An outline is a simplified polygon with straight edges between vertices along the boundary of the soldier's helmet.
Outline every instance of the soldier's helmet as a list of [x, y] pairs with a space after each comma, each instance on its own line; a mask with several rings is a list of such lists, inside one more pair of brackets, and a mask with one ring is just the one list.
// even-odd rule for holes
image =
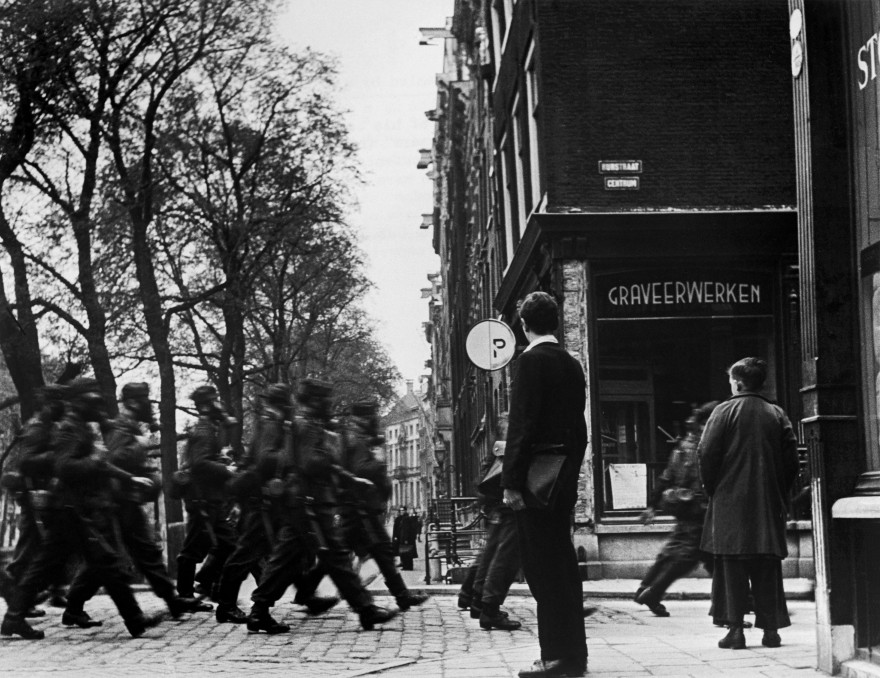
[[300, 381], [299, 389], [297, 395], [297, 400], [302, 403], [318, 403], [328, 401], [331, 397], [333, 388], [331, 383], [314, 378], [305, 378]]
[[218, 397], [218, 393], [215, 387], [210, 385], [203, 385], [195, 389], [190, 396], [191, 399], [196, 406], [207, 404], [213, 401]]
[[260, 398], [269, 405], [280, 407], [288, 407], [291, 403], [291, 389], [289, 385], [282, 383], [274, 383], [266, 387], [260, 394]]
[[92, 378], [78, 378], [69, 383], [66, 390], [67, 400], [71, 407], [87, 420], [96, 422], [105, 416], [106, 401], [98, 381]]
[[368, 399], [355, 402], [351, 407], [351, 413], [353, 417], [370, 418], [376, 416], [378, 413], [379, 406], [377, 401], [373, 399]]
[[80, 401], [85, 399], [92, 400], [96, 394], [102, 398], [102, 393], [100, 385], [96, 379], [90, 378], [78, 378], [69, 383], [66, 388], [66, 394], [68, 399], [72, 401]]
[[144, 382], [132, 382], [124, 385], [121, 390], [121, 400], [134, 399], [139, 399], [148, 398], [150, 390], [148, 384]]

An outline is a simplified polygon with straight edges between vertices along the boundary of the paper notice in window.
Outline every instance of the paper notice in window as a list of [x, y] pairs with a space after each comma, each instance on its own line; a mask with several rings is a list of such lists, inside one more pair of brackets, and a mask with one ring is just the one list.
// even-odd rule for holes
[[644, 509], [647, 504], [647, 468], [645, 464], [609, 464], [608, 469], [611, 487], [613, 509]]

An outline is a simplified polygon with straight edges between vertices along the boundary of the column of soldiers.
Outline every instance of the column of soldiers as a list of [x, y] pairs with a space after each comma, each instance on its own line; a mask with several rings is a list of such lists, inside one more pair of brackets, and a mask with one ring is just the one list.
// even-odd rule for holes
[[[12, 564], [0, 571], [0, 594], [8, 601], [0, 635], [42, 640], [44, 632], [30, 625], [41, 591], [57, 586], [73, 557], [79, 565], [68, 592], [61, 624], [82, 628], [102, 625], [84, 610], [88, 601], [103, 585], [133, 638], [164, 619], [164, 615], [144, 615], [131, 588], [127, 560], [139, 570], [156, 595], [165, 601], [171, 618], [214, 609], [197, 594], [196, 582], [217, 603], [216, 622], [242, 624], [251, 632], [285, 633], [290, 627], [274, 619], [269, 612], [290, 584], [297, 588], [295, 600], [310, 616], [325, 613], [340, 600], [316, 595], [321, 578], [328, 576], [367, 630], [392, 619], [397, 611], [376, 606], [354, 567], [353, 556], [374, 558], [400, 611], [425, 602], [426, 594], [408, 591], [394, 563], [390, 540], [381, 520], [390, 487], [384, 462], [378, 457], [378, 408], [375, 400], [354, 404], [349, 421], [341, 424], [331, 419], [331, 385], [314, 379], [303, 380], [295, 399], [288, 385], [274, 384], [260, 394], [258, 415], [251, 444], [235, 463], [223, 453], [222, 433], [231, 421], [213, 386], [198, 387], [191, 396], [199, 417], [188, 439], [180, 468], [169, 491], [183, 500], [188, 517], [184, 542], [177, 560], [178, 577], [175, 584], [164, 565], [161, 548], [144, 509], [161, 492], [161, 481], [149, 464], [146, 432], [156, 427], [147, 384], [130, 382], [121, 389], [119, 416], [111, 421], [97, 381], [83, 378], [66, 385], [44, 388], [42, 409], [19, 434], [19, 468], [3, 475], [3, 486], [15, 493], [22, 507], [22, 527]], [[239, 587], [250, 573], [258, 581], [249, 615], [238, 607]]]

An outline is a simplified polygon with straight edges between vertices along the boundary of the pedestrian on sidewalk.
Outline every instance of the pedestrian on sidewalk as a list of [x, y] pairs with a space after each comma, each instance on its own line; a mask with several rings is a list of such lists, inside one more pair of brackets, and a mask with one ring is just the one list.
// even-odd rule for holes
[[[502, 502], [500, 474], [498, 474], [497, 494], [486, 488], [484, 510], [488, 525], [485, 545], [474, 565], [474, 572], [471, 590], [470, 617], [479, 619], [480, 627], [486, 630], [497, 629], [510, 631], [521, 629], [521, 623], [512, 619], [500, 609], [521, 567], [521, 560], [514, 512]], [[483, 476], [492, 469], [492, 463], [502, 464], [506, 445], [505, 441], [508, 427], [508, 414], [500, 415], [496, 430], [496, 438], [490, 459]]]
[[648, 607], [656, 616], [666, 617], [670, 614], [661, 601], [669, 586], [678, 579], [687, 575], [701, 562], [712, 573], [712, 558], [700, 549], [706, 509], [708, 501], [702, 486], [699, 469], [698, 445], [706, 421], [719, 402], [713, 401], [693, 409], [686, 423], [686, 433], [671, 454], [667, 466], [659, 478], [648, 506], [640, 517], [644, 525], [652, 522], [658, 508], [665, 509], [677, 519], [674, 530], [643, 579], [635, 595], [635, 601]]
[[700, 443], [701, 474], [709, 503], [702, 540], [702, 549], [714, 555], [711, 614], [717, 624], [729, 624], [729, 632], [718, 644], [720, 648], [743, 649], [746, 645], [743, 629], [743, 619], [750, 606], [750, 583], [754, 601], [755, 626], [764, 630], [762, 645], [777, 648], [781, 643], [778, 629], [791, 625], [784, 594], [781, 561], [787, 554], [785, 527], [788, 497], [798, 472], [797, 442], [789, 419], [781, 408], [761, 393], [767, 377], [767, 363], [761, 358], [747, 357], [734, 363], [728, 371], [732, 396], [715, 409], [706, 424]]
[[[558, 304], [546, 292], [531, 292], [518, 308], [522, 327], [529, 344], [516, 362], [510, 405], [510, 419], [502, 474], [503, 502], [516, 512], [516, 521], [525, 577], [537, 604], [538, 632], [541, 656], [532, 666], [519, 672], [520, 678], [536, 678], [548, 676], [582, 676], [587, 670], [587, 648], [583, 616], [583, 595], [576, 554], [570, 534], [571, 514], [577, 498], [577, 482], [587, 443], [585, 418], [586, 390], [584, 373], [580, 363], [559, 345], [553, 333], [558, 327]], [[529, 469], [540, 454], [550, 451], [564, 458], [549, 504], [541, 507], [527, 492]]]

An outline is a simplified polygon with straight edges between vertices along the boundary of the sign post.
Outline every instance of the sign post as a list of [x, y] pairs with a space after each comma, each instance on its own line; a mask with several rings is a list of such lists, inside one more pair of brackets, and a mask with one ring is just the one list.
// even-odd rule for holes
[[515, 352], [515, 337], [511, 328], [503, 322], [498, 320], [489, 319], [479, 322], [471, 328], [466, 339], [466, 350], [468, 357], [476, 367], [489, 371], [493, 371], [501, 369], [507, 365], [513, 357]]

